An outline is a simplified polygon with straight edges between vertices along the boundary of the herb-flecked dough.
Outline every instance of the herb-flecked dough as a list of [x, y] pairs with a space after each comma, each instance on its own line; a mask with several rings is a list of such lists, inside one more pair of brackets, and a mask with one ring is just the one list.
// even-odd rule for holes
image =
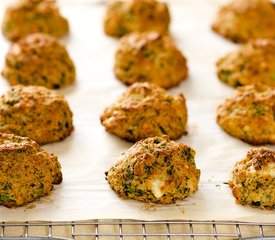
[[274, 117], [275, 113], [275, 88], [269, 87], [265, 85], [247, 85], [249, 86], [239, 87], [236, 94], [230, 98], [226, 99], [224, 103], [219, 106], [217, 110], [217, 123], [229, 134], [251, 144], [275, 144], [275, 121]]
[[242, 160], [237, 162], [234, 167], [231, 178], [228, 185], [232, 188], [232, 192], [236, 199], [236, 202], [245, 205], [250, 205], [254, 207], [265, 209], [275, 209], [275, 151], [268, 148], [263, 147], [259, 148], [255, 148], [248, 152], [246, 158]]
[[114, 71], [117, 78], [126, 85], [130, 85], [136, 82], [152, 82], [164, 88], [169, 88], [174, 87], [180, 84], [180, 82], [187, 78], [188, 74], [187, 60], [175, 45], [172, 39], [168, 36], [160, 34], [156, 32], [148, 32], [144, 33], [132, 33], [127, 35], [120, 39], [118, 48], [115, 55], [115, 62]]
[[186, 131], [187, 117], [187, 109], [184, 96], [181, 94], [174, 96], [171, 95], [162, 88], [152, 83], [135, 83], [127, 89], [125, 93], [113, 104], [109, 107], [107, 107], [101, 116], [101, 123], [105, 126], [106, 130], [122, 138], [134, 142], [149, 137], [167, 135], [172, 139], [177, 139], [188, 132]]
[[229, 39], [234, 42], [239, 43], [243, 43], [253, 39], [265, 38], [270, 39], [275, 39], [275, 10], [274, 3], [269, 0], [231, 0], [230, 2], [220, 8], [213, 24], [212, 29], [219, 34]]
[[52, 89], [57, 89], [65, 87], [71, 84], [75, 81], [75, 67], [64, 45], [56, 38], [46, 34], [36, 33], [35, 34], [31, 34], [21, 39], [12, 45], [7, 53], [2, 71], [2, 76], [7, 79], [10, 85], [15, 85], [19, 84], [26, 85], [37, 85], [46, 87]]
[[170, 141], [166, 135], [162, 137], [154, 137], [145, 139], [138, 142], [122, 154], [117, 161], [106, 173], [106, 178], [112, 189], [123, 199], [133, 199], [144, 202], [163, 204], [171, 204], [197, 192], [200, 175], [200, 170], [196, 168], [195, 161], [195, 151], [191, 148], [183, 144], [174, 141]]
[[19, 0], [7, 8], [5, 12], [2, 24], [2, 31], [4, 36], [8, 39], [12, 41], [16, 41], [32, 33], [44, 33], [49, 34], [55, 37], [61, 37], [68, 33], [69, 29], [69, 25], [67, 20], [61, 15], [55, 1], [43, 0]]
[[162, 34], [167, 34], [169, 30], [170, 18], [169, 10], [167, 4], [154, 0], [112, 0], [107, 6], [107, 7], [104, 19], [104, 30], [106, 34], [115, 37], [120, 37], [126, 34], [133, 32], [137, 32], [156, 31]]
[[37, 143], [30, 139], [25, 137], [21, 137], [11, 134], [0, 133], [0, 204], [10, 208], [11, 207], [17, 207], [33, 201], [41, 197], [48, 195], [52, 189], [54, 184], [60, 184], [62, 181], [62, 176], [61, 167], [56, 156], [47, 152], [40, 147]]
[[229, 53], [217, 61], [217, 74], [220, 80], [225, 83], [233, 87], [243, 86], [247, 85], [256, 84], [263, 84], [271, 87], [275, 87], [275, 40], [267, 39], [259, 39], [255, 40], [252, 40], [242, 46], [237, 50]]
[[13, 87], [6, 93], [0, 97], [0, 132], [11, 133], [21, 136], [25, 136], [30, 138], [40, 144], [44, 144], [59, 141], [69, 136], [73, 129], [72, 113], [68, 104], [68, 103], [62, 94], [53, 90], [38, 86], [26, 86], [18, 85]]

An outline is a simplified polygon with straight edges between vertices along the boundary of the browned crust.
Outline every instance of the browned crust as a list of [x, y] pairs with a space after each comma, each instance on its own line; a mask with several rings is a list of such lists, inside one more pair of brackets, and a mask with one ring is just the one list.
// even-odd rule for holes
[[7, 8], [5, 12], [4, 17], [2, 24], [2, 31], [4, 36], [8, 39], [12, 41], [16, 41], [23, 37], [27, 36], [28, 34], [40, 32], [49, 34], [55, 37], [61, 37], [68, 33], [69, 29], [69, 25], [67, 19], [63, 17], [60, 13], [55, 1], [41, 0], [18, 0], [17, 2]]
[[[169, 140], [167, 136], [155, 137], [145, 139], [138, 142], [122, 154], [119, 159], [106, 173], [106, 178], [113, 190], [123, 199], [133, 199], [144, 202], [148, 202], [160, 204], [171, 204], [183, 199], [190, 195], [194, 194], [198, 189], [198, 184], [200, 176], [200, 171], [196, 168], [194, 159], [195, 151], [191, 148], [183, 144], [178, 143]], [[156, 196], [154, 189], [155, 182], [160, 183], [160, 191], [162, 191], [162, 196]]]
[[34, 33], [22, 38], [17, 42], [11, 46], [6, 56], [2, 72], [2, 76], [7, 79], [10, 85], [15, 85], [19, 84], [26, 85], [34, 85], [43, 86], [52, 89], [59, 89], [70, 85], [75, 82], [76, 75], [74, 64], [69, 55], [64, 45], [56, 38], [46, 34], [38, 33]]
[[246, 44], [242, 46], [237, 50], [229, 53], [224, 56], [217, 61], [217, 75], [221, 81], [233, 87], [243, 86], [247, 85], [256, 84], [263, 84], [271, 87], [275, 87], [275, 40], [267, 39], [258, 39], [250, 41]]
[[109, 2], [107, 6], [106, 12], [104, 18], [104, 30], [106, 34], [115, 37], [120, 37], [131, 32], [137, 32], [156, 31], [164, 34], [168, 33], [170, 21], [170, 17], [169, 10], [167, 4], [154, 0], [114, 0]]
[[33, 201], [38, 198], [48, 195], [52, 189], [54, 184], [58, 184], [62, 182], [62, 176], [61, 167], [56, 156], [48, 153], [40, 147], [37, 143], [26, 137], [21, 137], [11, 134], [0, 133], [0, 204], [1, 204], [7, 207], [17, 207]]
[[182, 135], [187, 133], [186, 129], [187, 119], [187, 109], [184, 96], [180, 94], [173, 96], [168, 93], [163, 89], [152, 83], [135, 83], [113, 104], [105, 109], [100, 118], [102, 124], [109, 132], [114, 134], [129, 141], [137, 141], [144, 138], [156, 136], [161, 136], [166, 133], [172, 139], [179, 139]]
[[274, 119], [275, 89], [262, 85], [252, 85], [238, 88], [236, 95], [229, 98], [222, 104], [218, 107], [216, 120], [219, 125], [229, 134], [253, 145], [266, 144], [270, 143], [275, 145], [275, 121]]
[[228, 39], [236, 43], [243, 43], [248, 41], [248, 40], [260, 38], [266, 38], [275, 39], [275, 18], [274, 20], [275, 10], [274, 5], [272, 1], [266, 0], [232, 0], [227, 4], [220, 8], [212, 26], [212, 30], [223, 36]]
[[118, 48], [115, 55], [115, 63], [114, 70], [116, 77], [126, 85], [130, 85], [136, 82], [149, 82], [154, 83], [164, 88], [169, 88], [174, 87], [180, 84], [180, 82], [187, 78], [188, 74], [187, 60], [175, 45], [172, 39], [168, 36], [162, 35], [156, 32], [147, 32], [145, 33], [132, 33], [125, 36], [120, 40]]
[[246, 158], [236, 163], [232, 172], [231, 178], [228, 185], [232, 188], [232, 192], [235, 198], [237, 203], [244, 205], [250, 205], [253, 207], [272, 210], [275, 209], [275, 188], [274, 190], [275, 179], [271, 172], [275, 163], [275, 151], [268, 148], [263, 147], [254, 149], [248, 152]]
[[9, 90], [7, 93], [0, 97], [0, 132], [11, 133], [22, 136], [26, 136], [36, 141], [40, 144], [44, 144], [61, 140], [70, 135], [73, 130], [73, 123], [72, 119], [73, 115], [67, 102], [63, 95], [56, 91], [47, 89], [43, 87], [33, 86], [25, 87], [21, 85], [17, 85]]

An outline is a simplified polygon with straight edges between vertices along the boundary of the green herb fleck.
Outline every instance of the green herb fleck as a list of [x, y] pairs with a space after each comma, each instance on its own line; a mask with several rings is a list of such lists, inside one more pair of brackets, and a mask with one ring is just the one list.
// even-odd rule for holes
[[147, 165], [144, 165], [144, 169], [145, 173], [150, 174], [152, 167]]
[[182, 150], [182, 158], [186, 160], [188, 160], [193, 159], [193, 155], [190, 148], [185, 148], [187, 149]]
[[173, 98], [168, 98], [164, 100], [166, 101], [166, 102], [170, 104], [172, 104], [173, 100]]
[[221, 80], [227, 82], [228, 82], [230, 77], [231, 77], [232, 74], [231, 71], [227, 70], [221, 70], [220, 74], [219, 75]]
[[252, 205], [255, 206], [260, 206], [261, 204], [261, 202], [259, 201], [252, 201]]
[[132, 180], [134, 177], [134, 175], [132, 171], [131, 166], [128, 166], [126, 170], [125, 176], [127, 180]]
[[265, 110], [264, 106], [256, 103], [253, 103], [252, 106], [253, 111], [255, 116], [259, 116], [264, 115], [266, 111]]
[[41, 185], [37, 191], [36, 194], [37, 197], [43, 196], [44, 192], [44, 186], [42, 183]]
[[164, 158], [164, 162], [168, 164], [170, 163], [170, 157], [169, 156], [165, 156]]
[[2, 190], [3, 189], [4, 190], [8, 190], [12, 189], [11, 184], [7, 183], [3, 186]]
[[6, 195], [2, 194], [0, 194], [0, 201], [7, 202], [9, 202], [10, 201], [10, 197]]
[[167, 135], [167, 133], [165, 129], [161, 126], [159, 126], [160, 131], [161, 129], [162, 134]]
[[179, 192], [184, 195], [188, 194], [190, 190], [191, 189], [187, 188], [181, 189], [183, 188], [179, 189]]
[[134, 61], [129, 61], [127, 65], [124, 67], [123, 68], [124, 71], [127, 72], [131, 69], [134, 63]]
[[171, 168], [167, 170], [167, 173], [168, 175], [172, 175], [173, 174], [173, 170], [174, 166], [171, 166]]

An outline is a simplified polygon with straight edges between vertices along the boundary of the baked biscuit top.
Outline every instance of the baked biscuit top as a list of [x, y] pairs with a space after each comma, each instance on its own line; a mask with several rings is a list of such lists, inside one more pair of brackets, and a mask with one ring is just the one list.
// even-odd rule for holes
[[110, 185], [119, 196], [125, 199], [134, 199], [139, 201], [165, 204], [169, 204], [173, 203], [177, 200], [181, 200], [194, 193], [198, 190], [198, 184], [201, 171], [196, 168], [194, 157], [196, 152], [193, 149], [183, 144], [178, 143], [169, 140], [167, 136], [155, 137], [145, 139], [138, 142], [122, 154], [119, 159], [110, 169], [106, 174], [106, 177]]
[[12, 88], [5, 94], [0, 97], [0, 132], [11, 133], [22, 136], [27, 136], [34, 140], [40, 144], [44, 144], [61, 140], [68, 136], [73, 129], [72, 117], [72, 113], [68, 104], [64, 96], [56, 91], [50, 90], [44, 87], [32, 86], [25, 87], [21, 85], [17, 85]]
[[49, 34], [56, 37], [60, 37], [64, 35], [69, 31], [69, 27], [68, 22], [60, 13], [55, 1], [53, 0], [18, 0], [17, 2], [7, 8], [4, 17], [2, 24], [2, 31], [5, 37], [12, 41], [16, 41], [21, 38], [29, 34], [38, 32], [45, 33]]
[[168, 36], [162, 35], [156, 32], [148, 32], [144, 33], [132, 33], [127, 35], [120, 39], [119, 45], [115, 57], [115, 64], [114, 69], [116, 77], [121, 81], [127, 85], [131, 85], [135, 82], [152, 82], [164, 88], [170, 88], [179, 85], [182, 80], [186, 79], [188, 73], [187, 60], [177, 47], [172, 39]]
[[275, 105], [275, 89], [264, 85], [250, 85], [248, 86], [238, 88], [236, 95], [226, 100], [223, 104], [218, 107], [217, 114], [217, 122], [226, 132], [251, 144], [263, 144], [268, 143], [275, 144], [275, 121], [274, 117]]
[[57, 39], [47, 34], [35, 33], [36, 34], [31, 34], [26, 37], [22, 38], [11, 46], [7, 54], [2, 72], [3, 77], [5, 77], [11, 85], [23, 84], [24, 85], [35, 85], [44, 86], [51, 89], [56, 89], [68, 86], [75, 81], [75, 67], [64, 45]]
[[108, 4], [104, 19], [104, 29], [106, 34], [116, 37], [120, 37], [126, 34], [131, 32], [135, 32], [156, 31], [165, 35], [168, 31], [170, 22], [170, 16], [168, 6], [164, 3], [154, 0], [113, 0]]
[[107, 107], [101, 116], [101, 123], [105, 126], [106, 130], [130, 141], [137, 141], [147, 137], [167, 135], [172, 139], [176, 139], [187, 133], [186, 131], [187, 115], [187, 110], [184, 97], [181, 93], [175, 96], [171, 95], [163, 89], [152, 83], [136, 83], [131, 86], [128, 89], [114, 104], [109, 107]]
[[224, 6], [220, 9], [214, 22], [212, 26], [213, 30], [234, 42], [246, 42], [252, 39], [262, 38], [275, 39], [275, 11], [274, 2], [267, 0], [231, 0], [228, 4]]
[[268, 148], [263, 147], [259, 148], [255, 148], [248, 152], [246, 158], [236, 163], [233, 170], [229, 185], [232, 189], [232, 193], [236, 198], [237, 202], [244, 205], [248, 205], [265, 209], [274, 209], [275, 207], [275, 151]]
[[17, 207], [33, 201], [38, 198], [48, 195], [52, 189], [54, 184], [58, 184], [62, 182], [62, 176], [61, 167], [56, 156], [47, 152], [40, 147], [37, 143], [30, 139], [25, 137], [22, 137], [11, 134], [0, 133], [0, 204], [1, 204], [7, 207]]
[[252, 40], [247, 43], [234, 52], [230, 53], [218, 60], [217, 65], [217, 73], [220, 80], [231, 86], [236, 87], [245, 85], [258, 84], [263, 84], [267, 85], [271, 87], [275, 87], [275, 40], [267, 39], [258, 39], [256, 40]]

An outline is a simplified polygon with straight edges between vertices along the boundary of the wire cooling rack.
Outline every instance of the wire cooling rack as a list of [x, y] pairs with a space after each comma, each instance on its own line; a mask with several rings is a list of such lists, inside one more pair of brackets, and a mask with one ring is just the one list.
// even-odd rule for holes
[[211, 221], [153, 221], [115, 220], [93, 220], [89, 221], [63, 222], [16, 222], [8, 223], [2, 222], [0, 225], [0, 240], [13, 240], [26, 239], [39, 240], [49, 239], [56, 240], [71, 239], [76, 240], [81, 239], [93, 239], [97, 240], [104, 239], [134, 240], [139, 239], [145, 240], [154, 239], [164, 239], [168, 240], [177, 239], [212, 239], [216, 240], [223, 239], [243, 239], [258, 240], [262, 239], [275, 240], [275, 223], [257, 223], [235, 222]]

